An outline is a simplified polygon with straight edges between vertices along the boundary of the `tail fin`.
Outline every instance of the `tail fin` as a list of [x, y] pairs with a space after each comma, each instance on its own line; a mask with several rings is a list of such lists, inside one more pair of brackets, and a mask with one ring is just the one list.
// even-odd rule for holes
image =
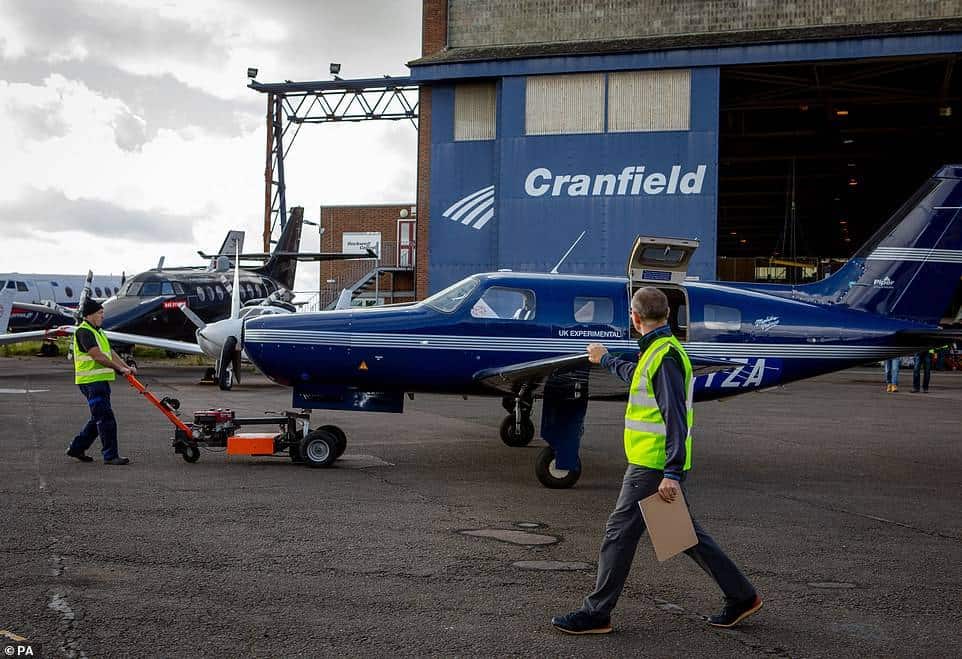
[[234, 258], [235, 254], [242, 253], [244, 244], [245, 232], [237, 230], [230, 230], [227, 234], [217, 254], [219, 256], [225, 256], [230, 258]]
[[932, 324], [938, 323], [948, 309], [962, 277], [962, 165], [949, 165], [943, 167], [912, 196], [841, 269], [825, 280], [800, 288], [799, 292], [809, 294], [816, 300], [883, 315]]
[[[291, 215], [276, 245], [272, 255], [262, 267], [256, 271], [270, 277], [286, 288], [293, 290], [297, 264], [296, 256], [290, 256], [297, 253], [299, 249], [303, 218], [303, 207], [296, 207], [291, 210]], [[284, 256], [278, 256], [280, 252]]]

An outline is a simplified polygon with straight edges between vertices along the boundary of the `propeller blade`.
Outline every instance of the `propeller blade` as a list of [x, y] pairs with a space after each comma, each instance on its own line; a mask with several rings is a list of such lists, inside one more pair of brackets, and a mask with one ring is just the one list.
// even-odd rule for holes
[[188, 308], [186, 304], [177, 305], [187, 318], [199, 329], [203, 329], [207, 326], [202, 319], [194, 312]]
[[234, 354], [232, 359], [233, 371], [233, 375], [236, 382], [240, 385], [241, 379], [241, 354], [240, 350], [236, 350]]
[[239, 251], [235, 250], [235, 257], [234, 280], [232, 292], [231, 307], [230, 318], [235, 319], [239, 318], [239, 312], [241, 307], [239, 273]]

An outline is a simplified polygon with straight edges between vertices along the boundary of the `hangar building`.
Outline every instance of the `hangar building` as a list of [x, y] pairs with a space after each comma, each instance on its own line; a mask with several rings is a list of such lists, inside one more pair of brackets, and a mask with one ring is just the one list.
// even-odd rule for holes
[[423, 0], [423, 56], [410, 63], [412, 79], [421, 85], [418, 184], [418, 298], [473, 272], [500, 269], [549, 271], [583, 230], [588, 231], [561, 271], [622, 275], [633, 236], [643, 233], [701, 240], [689, 274], [715, 279], [725, 258], [848, 257], [941, 163], [962, 161], [962, 74], [957, 64], [962, 45], [962, 0], [795, 0], [667, 0], [660, 2], [601, 0]]

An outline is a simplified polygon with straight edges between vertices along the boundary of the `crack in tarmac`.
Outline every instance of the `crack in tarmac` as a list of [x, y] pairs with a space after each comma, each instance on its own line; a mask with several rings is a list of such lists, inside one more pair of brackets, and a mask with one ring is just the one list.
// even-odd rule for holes
[[821, 509], [850, 515], [883, 523], [896, 526], [927, 535], [957, 542], [962, 540], [962, 537], [948, 534], [935, 530], [915, 526], [894, 520], [820, 503], [797, 497], [781, 494], [769, 494], [774, 498], [779, 498]]
[[660, 598], [654, 597], [653, 600], [657, 608], [668, 613], [682, 617], [690, 621], [698, 623], [702, 627], [707, 627], [709, 631], [721, 634], [728, 637], [758, 653], [786, 659], [796, 659], [802, 655], [790, 654], [784, 648], [767, 646], [749, 634], [741, 630], [714, 628], [707, 625], [705, 616], [687, 610], [680, 606]]
[[[64, 592], [59, 589], [49, 593], [47, 608], [60, 614], [61, 622], [60, 626], [61, 640], [59, 647], [61, 654], [72, 659], [77, 658], [86, 659], [88, 655], [81, 649], [78, 637], [77, 616], [68, 603]], [[49, 525], [51, 500], [46, 481], [41, 470], [39, 433], [36, 428], [36, 402], [30, 391], [30, 377], [27, 377], [27, 390], [28, 411], [26, 422], [30, 433], [34, 456], [34, 463], [41, 500], [46, 513], [45, 517], [44, 530], [49, 538], [50, 532]], [[54, 553], [50, 560], [52, 565], [49, 575], [56, 578], [62, 576], [65, 568], [62, 556]]]

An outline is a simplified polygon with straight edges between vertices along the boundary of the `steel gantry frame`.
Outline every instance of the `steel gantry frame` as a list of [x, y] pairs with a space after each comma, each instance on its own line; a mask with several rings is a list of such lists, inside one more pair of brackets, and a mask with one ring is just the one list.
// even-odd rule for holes
[[247, 87], [267, 95], [264, 221], [263, 243], [265, 252], [270, 251], [271, 236], [276, 225], [283, 229], [287, 220], [286, 190], [284, 161], [303, 125], [336, 122], [355, 122], [377, 120], [410, 120], [417, 129], [418, 109], [418, 86], [411, 83], [410, 77], [386, 77], [380, 78], [307, 82], [261, 83], [253, 79]]

